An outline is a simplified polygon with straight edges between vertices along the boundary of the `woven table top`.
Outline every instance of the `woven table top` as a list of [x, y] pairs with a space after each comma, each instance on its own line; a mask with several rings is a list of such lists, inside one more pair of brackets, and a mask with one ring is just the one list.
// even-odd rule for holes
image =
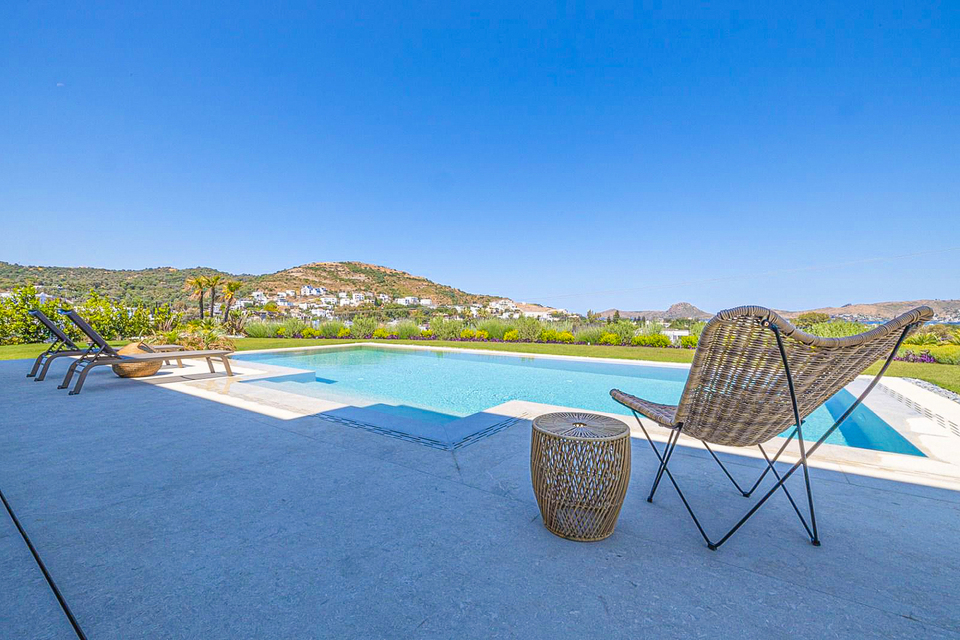
[[541, 415], [533, 420], [534, 429], [554, 436], [587, 440], [603, 440], [620, 438], [629, 435], [630, 431], [625, 423], [614, 418], [596, 414], [576, 412], [560, 412]]

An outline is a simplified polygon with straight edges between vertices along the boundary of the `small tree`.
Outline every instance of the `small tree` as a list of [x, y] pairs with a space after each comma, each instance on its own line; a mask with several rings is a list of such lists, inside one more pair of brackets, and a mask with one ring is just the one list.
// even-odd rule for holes
[[199, 317], [202, 321], [204, 317], [204, 296], [207, 286], [208, 288], [207, 279], [205, 276], [197, 276], [192, 278], [188, 278], [185, 282], [185, 287], [191, 292], [191, 296], [197, 298], [199, 302]]
[[215, 303], [218, 287], [222, 284], [223, 280], [222, 276], [217, 275], [206, 278], [207, 285], [210, 291], [209, 315], [212, 321], [214, 319]]
[[799, 315], [796, 319], [794, 324], [799, 328], [806, 330], [815, 325], [830, 322], [830, 317], [827, 313], [813, 312], [808, 312]]
[[226, 281], [223, 286], [223, 294], [222, 294], [224, 306], [223, 318], [223, 322], [226, 323], [228, 319], [232, 304], [236, 298], [239, 291], [243, 284], [241, 281]]

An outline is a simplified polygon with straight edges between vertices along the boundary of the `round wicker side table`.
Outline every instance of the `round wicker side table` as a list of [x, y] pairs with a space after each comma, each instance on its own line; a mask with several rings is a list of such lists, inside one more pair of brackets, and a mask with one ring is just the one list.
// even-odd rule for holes
[[579, 541], [601, 540], [612, 535], [628, 487], [631, 469], [630, 430], [623, 422], [606, 416], [575, 412], [543, 414], [533, 421], [531, 451], [531, 473], [534, 492], [546, 527], [558, 536]]

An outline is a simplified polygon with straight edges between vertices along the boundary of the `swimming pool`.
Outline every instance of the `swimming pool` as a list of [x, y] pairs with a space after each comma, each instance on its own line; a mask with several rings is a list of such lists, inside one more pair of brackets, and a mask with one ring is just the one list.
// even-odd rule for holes
[[[512, 400], [519, 400], [627, 415], [631, 412], [608, 396], [613, 387], [656, 402], [677, 404], [689, 371], [684, 367], [655, 366], [547, 358], [512, 354], [481, 354], [449, 351], [353, 346], [341, 348], [238, 354], [233, 359], [309, 370], [315, 375], [268, 378], [246, 383], [369, 409], [409, 421], [426, 423], [439, 427]], [[867, 407], [861, 406], [828, 438], [826, 443], [920, 456], [920, 451]], [[817, 440], [855, 399], [845, 389], [808, 417], [803, 426], [806, 440]]]

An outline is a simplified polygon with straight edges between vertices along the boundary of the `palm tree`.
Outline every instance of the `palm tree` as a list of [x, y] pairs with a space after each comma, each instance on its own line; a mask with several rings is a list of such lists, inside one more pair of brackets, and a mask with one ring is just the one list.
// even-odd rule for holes
[[185, 288], [191, 291], [191, 295], [199, 299], [200, 320], [203, 320], [204, 316], [204, 295], [205, 291], [208, 286], [208, 278], [205, 276], [199, 275], [192, 278], [188, 278], [185, 282]]
[[239, 290], [244, 284], [240, 281], [228, 281], [223, 284], [223, 293], [222, 295], [224, 304], [223, 323], [227, 322], [231, 306], [236, 297]]
[[210, 290], [209, 316], [212, 320], [214, 316], [215, 301], [217, 293], [217, 289], [223, 281], [222, 275], [215, 275], [206, 278], [207, 286]]

